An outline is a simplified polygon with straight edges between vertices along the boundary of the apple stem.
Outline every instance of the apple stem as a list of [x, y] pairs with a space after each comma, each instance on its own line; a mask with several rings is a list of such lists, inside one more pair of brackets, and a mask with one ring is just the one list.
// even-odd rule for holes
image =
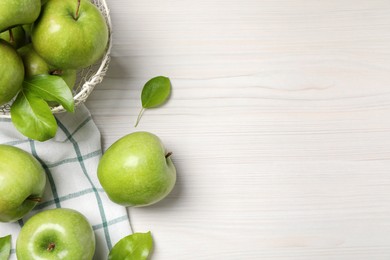
[[14, 43], [14, 38], [13, 34], [12, 29], [9, 29], [9, 34], [10, 40], [9, 41], [11, 44]]
[[145, 108], [142, 108], [138, 115], [136, 123], [134, 127], [137, 127], [140, 120], [144, 111], [145, 111]]
[[165, 158], [166, 158], [170, 157], [173, 153], [172, 152], [168, 152], [165, 156]]
[[78, 0], [78, 2], [75, 16], [75, 20], [78, 20], [79, 15], [79, 11], [81, 2], [81, 0]]
[[26, 200], [27, 200], [39, 203], [40, 202], [42, 201], [42, 198], [40, 197], [29, 196]]
[[51, 242], [48, 244], [47, 251], [53, 251], [55, 247], [55, 243]]

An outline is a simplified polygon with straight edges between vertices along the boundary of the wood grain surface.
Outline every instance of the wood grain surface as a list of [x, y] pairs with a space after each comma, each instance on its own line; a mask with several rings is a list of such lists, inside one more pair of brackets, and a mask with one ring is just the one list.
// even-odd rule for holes
[[[108, 74], [88, 99], [87, 105], [101, 131], [105, 149], [123, 135], [136, 131], [149, 131], [159, 135], [173, 155], [178, 173], [176, 188], [164, 201], [151, 207], [128, 209], [135, 232], [152, 231], [155, 242], [153, 260], [245, 259], [278, 260], [390, 260], [390, 0], [336, 0], [320, 1], [298, 0], [130, 0], [108, 0], [114, 28], [112, 58]], [[144, 83], [150, 78], [158, 75], [170, 76], [173, 86], [172, 97], [164, 106], [146, 111], [138, 127], [133, 127], [140, 108], [140, 92]]]

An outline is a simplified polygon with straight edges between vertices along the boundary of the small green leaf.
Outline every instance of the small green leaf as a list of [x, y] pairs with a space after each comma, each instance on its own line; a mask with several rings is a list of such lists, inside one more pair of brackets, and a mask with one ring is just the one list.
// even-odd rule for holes
[[32, 139], [40, 141], [45, 141], [55, 136], [57, 129], [57, 123], [51, 111], [49, 106], [43, 99], [38, 97], [34, 95], [29, 91], [21, 90], [16, 99], [13, 103], [11, 107], [11, 118], [14, 125], [22, 134]]
[[9, 236], [1, 237], [0, 238], [0, 259], [3, 260], [7, 260], [9, 258], [11, 246], [11, 235], [7, 235]]
[[145, 85], [142, 91], [141, 98], [143, 108], [150, 108], [158, 106], [162, 104], [166, 101], [170, 94], [171, 88], [171, 84], [169, 78], [163, 76], [159, 76], [149, 80]]
[[108, 257], [108, 260], [144, 260], [148, 259], [152, 249], [153, 245], [153, 240], [150, 231], [146, 233], [135, 233], [131, 235], [125, 237], [120, 240], [112, 249]]
[[61, 104], [66, 110], [70, 112], [74, 112], [74, 101], [72, 93], [66, 83], [61, 77], [52, 75], [37, 75], [26, 79], [23, 83], [23, 89], [30, 92], [35, 95], [47, 101], [55, 101]]
[[151, 79], [147, 82], [143, 88], [141, 95], [142, 108], [139, 114], [136, 122], [135, 127], [137, 126], [142, 115], [145, 109], [152, 108], [162, 105], [167, 100], [170, 95], [171, 91], [171, 83], [169, 78], [162, 76], [158, 76]]

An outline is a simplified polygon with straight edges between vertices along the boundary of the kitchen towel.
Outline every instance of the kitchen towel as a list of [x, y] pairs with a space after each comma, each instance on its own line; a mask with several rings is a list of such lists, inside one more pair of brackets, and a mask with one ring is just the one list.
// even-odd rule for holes
[[29, 214], [19, 221], [14, 223], [0, 223], [0, 237], [12, 234], [12, 241], [11, 260], [16, 259], [15, 247], [18, 234], [22, 226], [32, 215], [44, 210], [54, 208], [69, 208], [77, 210], [87, 217], [94, 230], [96, 238], [96, 248], [94, 260], [106, 259], [110, 250], [121, 238], [132, 233], [126, 209], [110, 201], [101, 186], [97, 178], [97, 166], [102, 153], [100, 132], [94, 123], [90, 113], [84, 105], [79, 105], [74, 113], [65, 113], [56, 115], [59, 130], [54, 138], [45, 142], [33, 141], [20, 134], [14, 127], [10, 119], [0, 117], [0, 143], [18, 147], [34, 155], [42, 164], [47, 174], [47, 183], [42, 202], [35, 207]]

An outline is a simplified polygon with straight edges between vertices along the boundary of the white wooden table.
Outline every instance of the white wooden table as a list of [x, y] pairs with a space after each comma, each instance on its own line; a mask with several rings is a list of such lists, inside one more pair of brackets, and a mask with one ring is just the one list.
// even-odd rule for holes
[[[390, 260], [390, 0], [334, 0], [320, 1], [298, 0], [130, 0], [108, 0], [114, 27], [114, 42], [110, 69], [102, 84], [96, 88], [86, 103], [102, 133], [105, 148], [124, 135], [138, 130], [150, 131], [160, 136], [173, 155], [178, 173], [178, 182], [170, 196], [157, 205], [145, 208], [128, 209], [135, 232], [152, 231], [155, 243], [152, 260], [246, 259], [295, 260]], [[137, 129], [133, 127], [140, 108], [140, 91], [146, 81], [156, 75], [170, 76], [173, 86], [173, 93], [168, 103], [160, 108], [146, 111]]]

